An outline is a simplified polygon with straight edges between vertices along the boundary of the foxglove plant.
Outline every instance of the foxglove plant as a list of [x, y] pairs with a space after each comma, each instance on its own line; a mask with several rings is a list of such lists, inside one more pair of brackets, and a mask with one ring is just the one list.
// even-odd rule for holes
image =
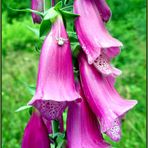
[[[32, 107], [33, 111], [30, 120], [26, 126], [22, 142], [22, 148], [47, 148], [51, 147], [82, 148], [105, 148], [112, 147], [103, 139], [103, 134], [107, 135], [114, 141], [119, 141], [121, 137], [121, 125], [122, 117], [131, 109], [136, 105], [137, 101], [124, 99], [119, 95], [114, 86], [116, 78], [122, 72], [111, 64], [111, 60], [120, 54], [120, 50], [122, 43], [110, 35], [105, 26], [111, 16], [111, 11], [105, 0], [74, 0], [74, 13], [71, 13], [72, 9], [68, 0], [58, 2], [54, 0], [51, 0], [51, 8], [45, 9], [46, 0], [32, 0], [32, 4], [30, 12], [32, 12], [33, 23], [39, 23], [39, 30], [30, 29], [39, 35], [39, 39], [44, 40], [42, 45], [38, 67], [38, 73], [36, 87], [33, 97], [25, 108]], [[66, 111], [67, 106], [68, 108], [67, 124], [64, 124]], [[64, 132], [66, 125], [66, 137]]]

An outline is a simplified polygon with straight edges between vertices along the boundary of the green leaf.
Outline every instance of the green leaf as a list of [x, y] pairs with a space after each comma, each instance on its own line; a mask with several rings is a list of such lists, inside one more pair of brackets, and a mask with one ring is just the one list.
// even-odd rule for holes
[[15, 111], [15, 112], [19, 112], [30, 108], [33, 106], [25, 105], [27, 106], [22, 106]]
[[27, 28], [31, 31], [38, 37], [39, 37], [39, 29], [35, 28], [32, 27], [27, 25]]
[[62, 8], [62, 1], [61, 1], [57, 3], [54, 7], [55, 10], [58, 11]]
[[46, 36], [49, 31], [51, 27], [51, 23], [50, 20], [42, 20], [40, 27], [39, 35], [40, 37], [45, 36]]
[[42, 17], [45, 15], [41, 12], [34, 10], [33, 10], [29, 8], [23, 9], [18, 9], [8, 8], [14, 11], [29, 12], [32, 12], [36, 14], [41, 16]]
[[77, 14], [76, 14], [69, 11], [66, 11], [61, 9], [59, 10], [62, 15], [65, 19], [72, 19], [72, 20], [81, 15]]
[[36, 87], [32, 86], [27, 86], [27, 88], [31, 95], [34, 95], [35, 93]]

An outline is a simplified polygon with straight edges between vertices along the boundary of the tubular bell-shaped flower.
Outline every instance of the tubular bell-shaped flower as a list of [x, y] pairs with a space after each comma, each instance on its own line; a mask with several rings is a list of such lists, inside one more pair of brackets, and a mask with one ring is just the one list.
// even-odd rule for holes
[[31, 117], [25, 129], [25, 130], [22, 143], [22, 148], [50, 148], [50, 141], [48, 137], [48, 131], [45, 125], [39, 112], [36, 110], [31, 116]]
[[107, 22], [110, 18], [112, 14], [111, 15], [111, 11], [107, 3], [106, 4], [106, 0], [95, 0], [96, 5], [99, 11], [101, 17], [104, 22]]
[[80, 97], [79, 96], [75, 89], [74, 77], [72, 63], [72, 58], [69, 39], [68, 38], [63, 22], [62, 17], [59, 15], [53, 25], [50, 32], [47, 36], [43, 44], [40, 57], [38, 75], [36, 91], [34, 96], [30, 102], [29, 103], [29, 104], [34, 106], [41, 112], [42, 116], [49, 120], [53, 119], [57, 119], [60, 117], [67, 105], [67, 102], [73, 101]]
[[112, 140], [117, 141], [119, 140], [121, 136], [120, 125], [120, 120], [123, 115], [129, 110], [135, 106], [137, 102], [136, 100], [126, 100], [124, 99], [119, 95], [114, 87], [113, 82], [114, 84], [114, 78], [110, 77], [104, 77], [95, 69], [93, 65], [89, 65], [86, 59], [85, 54], [81, 52], [78, 59], [79, 59], [79, 66], [81, 82], [83, 91], [86, 98], [91, 108], [97, 117], [100, 123], [101, 129], [101, 131], [107, 134]]
[[[79, 41], [83, 50], [87, 56], [88, 62], [90, 64], [94, 64], [97, 69], [102, 73], [106, 75], [112, 74], [117, 75], [121, 72], [117, 72], [115, 68], [110, 65], [110, 58], [108, 53], [112, 52], [112, 58], [121, 52], [119, 47], [123, 45], [122, 44], [121, 42], [112, 37], [106, 29], [102, 20], [98, 9], [95, 2], [96, 0], [75, 0], [74, 5], [74, 12], [80, 15], [75, 21], [75, 26]], [[99, 1], [96, 3], [100, 3], [101, 5], [97, 4], [100, 8], [103, 5], [102, 1], [97, 0]], [[100, 58], [102, 62], [100, 62]]]
[[67, 147], [70, 148], [109, 148], [110, 146], [104, 140], [100, 131], [99, 123], [98, 122], [96, 117], [90, 109], [86, 101], [80, 86], [77, 87], [79, 87], [78, 90], [80, 94], [83, 99], [81, 103], [77, 103], [75, 102], [70, 104], [70, 105], [68, 109], [67, 126]]
[[[31, 1], [32, 5], [31, 3], [31, 9], [34, 10], [41, 12], [45, 11], [44, 10], [44, 0], [33, 0]], [[34, 13], [32, 13], [32, 18], [34, 23], [40, 23], [41, 21], [41, 17], [38, 15]]]

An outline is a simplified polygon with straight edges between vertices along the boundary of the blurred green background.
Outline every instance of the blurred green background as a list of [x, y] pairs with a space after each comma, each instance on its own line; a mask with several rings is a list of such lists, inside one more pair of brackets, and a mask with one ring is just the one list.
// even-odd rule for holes
[[[21, 106], [26, 104], [32, 97], [26, 88], [25, 84], [35, 85], [36, 81], [37, 70], [39, 55], [34, 46], [38, 44], [38, 40], [31, 31], [27, 29], [27, 25], [33, 26], [31, 18], [30, 13], [18, 12], [14, 12], [8, 9], [8, 7], [17, 8], [25, 8], [30, 7], [30, 0], [8, 0], [2, 2], [2, 67], [3, 65], [2, 74], [2, 80], [3, 84], [2, 89], [2, 148], [19, 148], [21, 144], [21, 140], [23, 133], [23, 131], [29, 119], [29, 115], [28, 111], [23, 111], [15, 114], [15, 110]], [[117, 80], [116, 87], [122, 96], [128, 99], [138, 99], [138, 105], [131, 111], [127, 115], [122, 125], [122, 138], [120, 142], [116, 143], [112, 142], [113, 148], [145, 148], [146, 146], [146, 74], [146, 2], [145, 0], [107, 0], [112, 11], [112, 18], [107, 25], [107, 27], [111, 34], [118, 39], [123, 42], [124, 46], [121, 53], [117, 58], [113, 60], [114, 65], [121, 69], [123, 73]], [[105, 137], [108, 141], [110, 140]]]

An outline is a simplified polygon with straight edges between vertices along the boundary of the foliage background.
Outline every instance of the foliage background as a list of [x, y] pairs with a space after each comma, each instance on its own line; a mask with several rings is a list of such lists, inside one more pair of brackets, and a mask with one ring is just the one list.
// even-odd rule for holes
[[[26, 111], [15, 113], [15, 110], [21, 106], [26, 104], [30, 100], [32, 96], [26, 88], [26, 84], [33, 85], [36, 83], [37, 67], [38, 66], [39, 52], [36, 51], [34, 47], [37, 43], [37, 39], [32, 32], [29, 31], [26, 26], [27, 25], [33, 26], [30, 14], [21, 12], [14, 12], [7, 8], [9, 7], [16, 8], [25, 8], [30, 7], [30, 0], [8, 0], [2, 2], [2, 68], [2, 80], [3, 84], [2, 89], [2, 148], [19, 148], [21, 143], [21, 139], [23, 134], [23, 131], [29, 119], [29, 113]], [[146, 36], [146, 0], [107, 0], [112, 11], [112, 18], [107, 25], [107, 27], [111, 34], [118, 39], [123, 42], [124, 46], [120, 55], [115, 59], [113, 61], [114, 64], [123, 71], [123, 75], [118, 78], [116, 83], [116, 87], [122, 96], [128, 99], [137, 99], [139, 103], [133, 110], [128, 113], [123, 122], [122, 127], [122, 138], [120, 142], [116, 143], [112, 142], [113, 148], [145, 148], [146, 146], [146, 74], [146, 42], [145, 44]], [[110, 140], [106, 137], [105, 137], [108, 141]]]

